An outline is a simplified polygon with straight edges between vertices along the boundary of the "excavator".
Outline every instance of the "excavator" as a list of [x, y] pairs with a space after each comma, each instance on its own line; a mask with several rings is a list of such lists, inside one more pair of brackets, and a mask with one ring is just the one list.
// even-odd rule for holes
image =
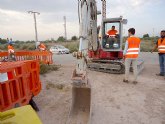
[[[80, 30], [79, 35], [79, 50], [72, 55], [77, 58], [76, 68], [73, 72], [72, 79], [72, 102], [67, 121], [67, 124], [90, 124], [91, 110], [91, 84], [92, 84], [88, 78], [88, 74], [87, 76], [88, 71], [87, 67], [91, 70], [111, 73], [115, 73], [119, 74], [124, 73], [125, 67], [123, 61], [122, 43], [123, 25], [127, 23], [127, 20], [122, 18], [123, 17], [111, 18], [106, 18], [106, 0], [101, 0], [102, 2], [102, 22], [101, 27], [99, 32], [98, 34], [97, 21], [97, 17], [101, 12], [97, 11], [97, 4], [95, 0], [78, 0], [78, 8], [79, 26]], [[118, 33], [112, 36], [108, 35], [107, 32], [114, 26]], [[138, 67], [140, 71], [142, 67], [143, 63], [142, 60], [138, 66]]]

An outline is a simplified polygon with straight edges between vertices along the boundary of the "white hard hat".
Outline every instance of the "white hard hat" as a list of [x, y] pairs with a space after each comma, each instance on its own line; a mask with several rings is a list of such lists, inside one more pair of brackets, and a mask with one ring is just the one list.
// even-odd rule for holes
[[39, 44], [40, 46], [40, 42], [36, 42], [37, 47]]

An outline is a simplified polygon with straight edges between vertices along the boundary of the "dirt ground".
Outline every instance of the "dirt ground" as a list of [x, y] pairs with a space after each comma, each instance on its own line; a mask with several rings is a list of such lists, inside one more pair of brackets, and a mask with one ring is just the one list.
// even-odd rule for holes
[[[165, 124], [165, 79], [162, 77], [157, 77], [155, 74], [159, 72], [158, 57], [156, 53], [153, 54], [149, 53], [142, 53], [141, 57], [145, 59], [145, 67], [143, 71], [138, 78], [139, 83], [135, 85], [131, 83], [131, 82], [127, 84], [122, 82], [124, 75], [105, 74], [100, 72], [88, 71], [88, 75], [92, 88], [92, 106], [91, 123], [94, 124]], [[42, 86], [42, 90], [40, 94], [34, 99], [40, 109], [38, 114], [43, 124], [65, 124], [68, 117], [69, 110], [71, 105], [71, 78], [72, 72], [75, 66], [75, 59], [70, 55], [55, 55], [54, 58], [56, 64], [61, 64], [61, 68], [57, 71], [46, 74], [41, 76]]]

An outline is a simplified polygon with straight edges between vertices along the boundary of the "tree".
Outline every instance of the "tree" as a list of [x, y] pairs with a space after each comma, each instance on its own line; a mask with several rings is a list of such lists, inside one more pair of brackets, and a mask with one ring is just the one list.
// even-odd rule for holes
[[79, 39], [75, 36], [72, 36], [71, 40], [77, 41], [75, 40]]
[[0, 44], [6, 44], [7, 42], [7, 40], [5, 39], [1, 39], [0, 37]]
[[149, 34], [145, 34], [144, 33], [143, 38], [149, 38]]
[[57, 40], [57, 41], [64, 42], [65, 40], [66, 39], [62, 36], [60, 36]]

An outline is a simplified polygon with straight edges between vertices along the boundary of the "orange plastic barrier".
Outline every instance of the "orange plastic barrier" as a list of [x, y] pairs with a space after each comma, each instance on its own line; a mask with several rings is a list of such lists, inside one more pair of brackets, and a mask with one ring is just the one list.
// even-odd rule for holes
[[4, 111], [18, 106], [27, 105], [33, 96], [36, 96], [41, 90], [41, 83], [39, 77], [39, 61], [37, 60], [28, 60], [26, 61], [8, 62], [1, 62], [0, 65], [0, 111]]
[[32, 93], [30, 90], [30, 74], [26, 65], [24, 62], [2, 62], [0, 68], [0, 111], [4, 111], [10, 109], [14, 107], [20, 106], [28, 104], [30, 100], [32, 97]]
[[38, 95], [41, 90], [41, 82], [39, 76], [40, 69], [39, 64], [40, 63], [36, 60], [32, 61], [28, 60], [30, 61], [24, 61], [24, 64], [25, 62], [28, 68], [28, 72], [30, 72], [30, 91], [32, 92], [33, 96], [34, 96]]
[[[52, 64], [53, 62], [52, 56], [53, 54], [51, 52], [47, 51], [17, 51], [16, 50], [15, 55], [17, 61], [30, 60], [39, 60], [39, 61], [44, 63], [47, 64]], [[8, 57], [8, 52], [0, 52], [0, 59], [3, 59]]]

